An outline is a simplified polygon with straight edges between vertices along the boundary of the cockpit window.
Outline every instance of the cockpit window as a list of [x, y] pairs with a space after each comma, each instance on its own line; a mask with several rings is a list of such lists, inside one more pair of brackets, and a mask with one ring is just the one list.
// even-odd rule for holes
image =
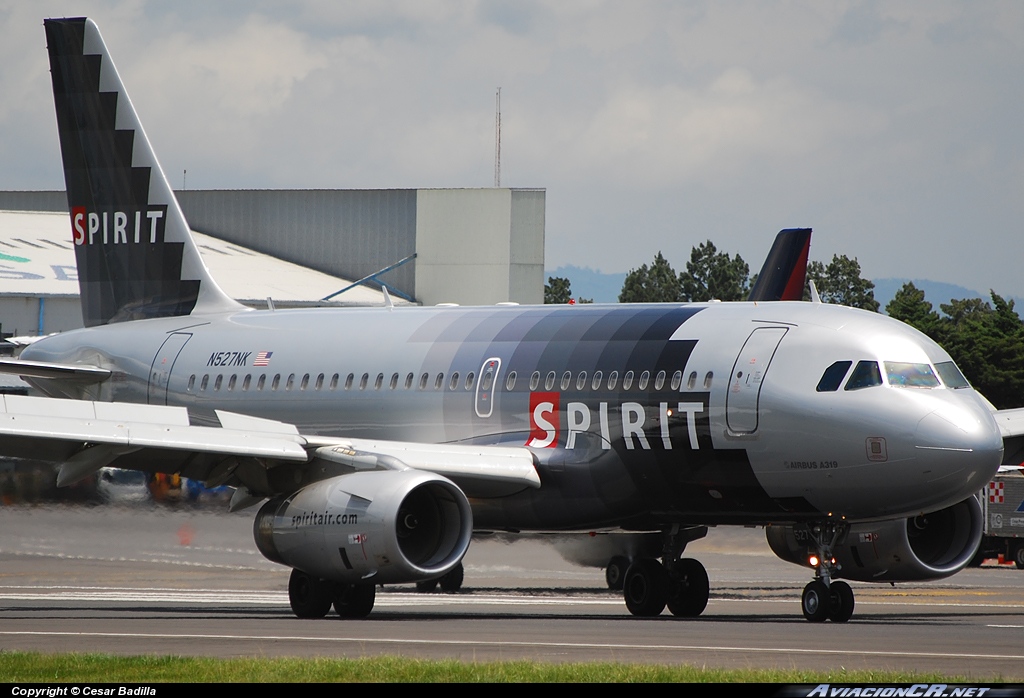
[[847, 391], [856, 390], [869, 387], [882, 385], [882, 380], [880, 371], [877, 362], [873, 361], [862, 361], [858, 362], [844, 388]]
[[892, 362], [884, 362], [888, 381], [892, 387], [932, 388], [940, 385], [938, 378], [934, 374], [930, 365], [926, 363], [914, 363]]
[[833, 392], [838, 390], [853, 361], [837, 361], [827, 368], [823, 374], [816, 388], [816, 392]]
[[952, 389], [967, 388], [971, 386], [953, 361], [936, 363], [936, 368], [943, 382], [947, 387]]

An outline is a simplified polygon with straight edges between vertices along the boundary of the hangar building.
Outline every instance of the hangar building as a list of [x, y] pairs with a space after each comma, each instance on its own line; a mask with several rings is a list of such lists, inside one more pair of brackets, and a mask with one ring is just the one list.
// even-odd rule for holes
[[[488, 188], [484, 189], [328, 190], [187, 190], [176, 193], [191, 228], [207, 238], [196, 238], [205, 261], [224, 291], [250, 305], [264, 305], [269, 295], [278, 307], [315, 303], [355, 281], [397, 264], [377, 278], [399, 297], [424, 305], [447, 303], [486, 305], [502, 302], [543, 303], [544, 274], [545, 189]], [[67, 214], [66, 194], [62, 191], [0, 192], [0, 322], [5, 333], [36, 334], [81, 327], [77, 282]], [[352, 289], [331, 299], [333, 303], [367, 305], [384, 301], [372, 285]], [[39, 268], [24, 266], [32, 260]]]

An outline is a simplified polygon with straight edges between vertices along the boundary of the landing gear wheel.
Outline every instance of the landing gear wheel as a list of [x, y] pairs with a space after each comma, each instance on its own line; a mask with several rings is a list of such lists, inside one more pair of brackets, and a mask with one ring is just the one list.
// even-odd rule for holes
[[464, 578], [464, 569], [461, 561], [458, 565], [439, 579], [441, 590], [446, 593], [454, 593], [460, 591]]
[[624, 579], [630, 564], [628, 558], [621, 556], [616, 556], [611, 559], [606, 568], [606, 582], [609, 589], [613, 591], [620, 591], [623, 589]]
[[662, 564], [657, 560], [650, 558], [641, 558], [633, 562], [628, 569], [625, 576], [623, 589], [626, 606], [632, 615], [649, 617], [659, 615], [664, 610], [669, 594], [669, 576]]
[[802, 598], [802, 609], [804, 617], [811, 622], [824, 622], [828, 616], [831, 604], [829, 588], [821, 580], [814, 580], [804, 587]]
[[293, 569], [290, 577], [288, 590], [290, 604], [294, 614], [300, 618], [323, 618], [331, 609], [333, 585], [326, 581], [310, 575], [297, 569]]
[[1024, 569], [1024, 544], [1016, 548], [1014, 552], [1014, 559], [1015, 565], [1017, 569]]
[[979, 549], [968, 563], [968, 567], [976, 568], [982, 566], [983, 562], [985, 561], [986, 557], [985, 553], [979, 547]]
[[829, 589], [829, 609], [828, 616], [831, 621], [842, 623], [846, 622], [852, 617], [855, 603], [854, 594], [852, 588], [846, 583], [842, 581], [833, 581]]
[[709, 579], [705, 568], [699, 561], [689, 558], [683, 558], [674, 565], [669, 575], [669, 592], [667, 602], [668, 609], [675, 617], [697, 617], [705, 610], [709, 596]]
[[419, 593], [430, 593], [434, 592], [438, 585], [438, 579], [432, 579], [430, 580], [421, 581], [416, 583], [416, 588]]
[[335, 587], [335, 592], [333, 600], [333, 607], [341, 618], [363, 618], [369, 615], [374, 605], [376, 587], [372, 584], [349, 584], [337, 583]]

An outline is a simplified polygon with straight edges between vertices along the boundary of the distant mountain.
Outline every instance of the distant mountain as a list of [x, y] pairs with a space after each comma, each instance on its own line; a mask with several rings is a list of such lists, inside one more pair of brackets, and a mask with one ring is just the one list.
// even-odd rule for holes
[[[873, 280], [875, 287], [874, 292], [875, 300], [880, 303], [880, 310], [884, 312], [885, 307], [905, 283], [910, 282], [925, 293], [925, 300], [932, 304], [934, 310], [940, 311], [939, 305], [948, 303], [953, 299], [978, 298], [991, 302], [989, 291], [981, 292], [958, 285], [924, 279], [884, 278]], [[1015, 300], [1015, 311], [1024, 312], [1024, 299], [1011, 296], [1002, 296], [1007, 300]]]
[[569, 279], [573, 297], [591, 299], [596, 303], [617, 303], [627, 272], [611, 273], [605, 273], [586, 267], [581, 268], [571, 265], [566, 265], [553, 270], [545, 271], [545, 284], [548, 277], [560, 277]]

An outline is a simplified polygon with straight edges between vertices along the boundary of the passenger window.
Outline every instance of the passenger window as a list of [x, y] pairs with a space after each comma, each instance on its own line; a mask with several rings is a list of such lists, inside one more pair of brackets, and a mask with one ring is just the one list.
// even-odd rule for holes
[[222, 383], [223, 377], [222, 375], [218, 374], [215, 379], [214, 387], [214, 391], [219, 391], [221, 387]]
[[671, 384], [670, 386], [671, 390], [676, 391], [680, 389], [682, 382], [682, 371], [675, 371], [672, 377]]
[[587, 380], [587, 372], [581, 372], [578, 377], [576, 383], [576, 391], [582, 391], [585, 389]]
[[280, 374], [275, 374], [272, 383], [271, 390], [274, 391], [278, 390], [280, 383], [280, 378], [281, 378]]
[[399, 373], [393, 373], [389, 385], [390, 390], [395, 390], [397, 387], [399, 379]]
[[339, 378], [340, 378], [339, 374], [335, 373], [332, 377], [329, 388], [333, 391], [337, 389], [339, 382]]
[[850, 391], [883, 384], [880, 371], [877, 362], [873, 361], [860, 361], [856, 366], [845, 386], [844, 390]]
[[295, 373], [289, 375], [287, 380], [285, 390], [289, 391], [293, 389], [295, 380]]
[[353, 384], [354, 380], [354, 374], [351, 373], [347, 375], [344, 387], [346, 391], [350, 390]]
[[359, 384], [359, 390], [365, 390], [368, 384], [369, 377], [368, 373], [364, 373], [361, 377]]
[[470, 372], [467, 376], [465, 384], [465, 390], [471, 390], [475, 383], [475, 372]]
[[666, 371], [659, 371], [655, 379], [655, 390], [661, 390], [664, 386], [666, 375]]
[[561, 380], [560, 387], [561, 391], [567, 391], [571, 383], [571, 371], [566, 371], [563, 375]]
[[257, 382], [257, 390], [261, 392], [264, 388], [266, 380], [266, 374], [261, 374]]
[[459, 373], [454, 371], [450, 378], [449, 386], [449, 390], [453, 391], [457, 389], [459, 377]]
[[234, 374], [232, 374], [229, 379], [227, 387], [227, 391], [233, 391], [236, 385], [237, 376]]
[[190, 392], [193, 390], [195, 383], [196, 377], [194, 374], [190, 376], [187, 387], [187, 391]]
[[591, 385], [592, 390], [595, 391], [601, 390], [600, 389], [603, 377], [603, 373], [600, 371], [595, 371]]
[[913, 363], [891, 362], [884, 362], [888, 382], [890, 386], [901, 387], [931, 388], [940, 386], [938, 379], [933, 373], [930, 365], [925, 363]]
[[970, 386], [968, 382], [959, 369], [953, 361], [936, 363], [936, 368], [945, 386], [952, 389], [969, 388]]
[[530, 385], [530, 390], [535, 391], [539, 385], [540, 375], [539, 371], [535, 371], [531, 376]]
[[515, 385], [517, 374], [514, 370], [508, 374], [506, 381], [506, 391], [512, 391]]
[[687, 382], [687, 389], [692, 391], [695, 387], [697, 378], [697, 372], [693, 371], [689, 376]]
[[405, 390], [408, 390], [412, 388], [415, 378], [414, 373], [411, 372], [407, 374], [404, 386]]
[[379, 391], [382, 386], [384, 378], [384, 373], [379, 373], [375, 380], [374, 389]]
[[248, 391], [250, 387], [251, 379], [251, 375], [247, 373], [243, 380], [242, 391]]
[[827, 367], [816, 387], [816, 392], [833, 392], [838, 390], [849, 369], [852, 365], [852, 361], [838, 361]]
[[556, 379], [556, 375], [554, 371], [552, 371], [547, 374], [545, 381], [545, 390], [549, 391], [553, 389]]
[[420, 390], [425, 390], [428, 384], [429, 378], [429, 373], [423, 373], [420, 378], [419, 387]]
[[301, 390], [306, 390], [308, 386], [310, 375], [308, 374], [304, 374], [301, 380], [300, 387]]
[[209, 375], [205, 374], [202, 378], [200, 386], [200, 391], [205, 391], [208, 386]]
[[613, 371], [609, 374], [608, 383], [608, 390], [611, 391], [615, 390], [617, 384], [618, 378], [618, 371]]
[[441, 390], [443, 386], [444, 375], [443, 372], [437, 375], [435, 382], [434, 389], [437, 390]]
[[320, 391], [323, 386], [325, 375], [322, 373], [318, 375], [315, 384], [315, 390]]
[[638, 384], [638, 390], [646, 390], [649, 382], [650, 376], [650, 371], [644, 371], [641, 375]]
[[704, 388], [707, 390], [711, 388], [713, 379], [713, 372], [709, 370], [706, 374], [704, 378]]
[[622, 388], [627, 391], [631, 389], [634, 375], [632, 371], [627, 371], [623, 378]]

